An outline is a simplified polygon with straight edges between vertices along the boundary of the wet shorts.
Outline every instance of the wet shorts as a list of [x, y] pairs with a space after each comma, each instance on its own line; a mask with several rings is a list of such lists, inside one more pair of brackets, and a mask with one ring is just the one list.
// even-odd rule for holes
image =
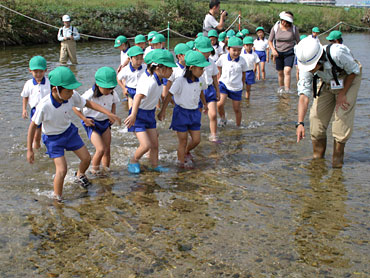
[[246, 71], [246, 78], [245, 82], [248, 86], [249, 85], [255, 84], [255, 74], [253, 70], [249, 70], [251, 71]]
[[187, 109], [183, 108], [176, 104], [173, 110], [172, 120], [170, 128], [171, 129], [175, 130], [173, 131], [185, 132], [189, 130], [200, 130], [201, 124], [201, 113], [198, 108], [196, 109]]
[[257, 54], [260, 60], [260, 62], [266, 62], [266, 52], [264, 51], [259, 51], [255, 50], [254, 52]]
[[[30, 121], [32, 121], [32, 118], [35, 113], [36, 109], [36, 107], [33, 107], [30, 112]], [[42, 124], [41, 124], [37, 126], [37, 128], [41, 128]]]
[[219, 82], [219, 85], [220, 93], [225, 94], [227, 94], [230, 99], [237, 101], [241, 101], [242, 99], [242, 90], [238, 91], [233, 91], [229, 90], [223, 82]]
[[[156, 128], [155, 111], [157, 109], [149, 110], [144, 110], [139, 108], [137, 114], [135, 123], [132, 127], [128, 128], [129, 133], [130, 132], [143, 132], [147, 130], [145, 129], [152, 129]], [[129, 116], [131, 113], [132, 109], [129, 110]]]
[[126, 87], [129, 97], [133, 99], [136, 93], [136, 89], [134, 88]]
[[294, 53], [294, 49], [291, 49], [291, 50], [284, 52], [280, 52], [278, 51], [279, 56], [277, 57], [276, 58], [276, 70], [284, 70], [284, 67], [291, 67], [292, 69], [293, 65], [295, 56]]
[[48, 135], [42, 134], [42, 140], [46, 146], [47, 150], [46, 154], [48, 154], [50, 158], [55, 158], [64, 156], [64, 150], [70, 151], [74, 151], [79, 149], [85, 145], [78, 133], [78, 128], [71, 123], [67, 130], [61, 134], [55, 135]]
[[97, 132], [100, 135], [102, 135], [111, 125], [108, 119], [102, 121], [98, 121], [93, 118], [89, 117], [87, 117], [94, 120], [95, 125], [93, 126], [86, 126], [83, 120], [81, 122], [85, 129], [87, 133], [89, 139], [91, 139], [91, 135], [93, 131]]

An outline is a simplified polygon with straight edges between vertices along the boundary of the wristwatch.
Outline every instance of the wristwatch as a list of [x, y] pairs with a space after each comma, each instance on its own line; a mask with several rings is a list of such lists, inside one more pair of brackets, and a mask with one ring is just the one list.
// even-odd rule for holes
[[296, 128], [300, 125], [304, 126], [304, 122], [296, 122], [295, 126]]

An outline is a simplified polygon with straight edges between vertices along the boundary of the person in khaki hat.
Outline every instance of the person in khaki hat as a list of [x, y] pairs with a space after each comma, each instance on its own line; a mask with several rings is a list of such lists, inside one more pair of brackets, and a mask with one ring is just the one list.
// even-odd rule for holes
[[[360, 63], [354, 58], [349, 48], [342, 44], [337, 31], [334, 31], [327, 37], [332, 43], [323, 47], [318, 40], [311, 37], [304, 38], [295, 48], [300, 74], [300, 78], [297, 85], [299, 98], [298, 111], [298, 120], [296, 127], [297, 142], [301, 141], [305, 136], [304, 119], [308, 108], [309, 98], [313, 90], [314, 99], [310, 113], [310, 130], [313, 147], [313, 158], [323, 158], [325, 154], [327, 142], [327, 136], [326, 131], [333, 116], [332, 128], [332, 132], [334, 140], [333, 145], [333, 153], [332, 164], [333, 168], [341, 168], [343, 164], [344, 152], [345, 145], [353, 131], [353, 125], [356, 101], [361, 81], [362, 72]], [[317, 85], [318, 78], [321, 82]]]
[[68, 58], [70, 60], [72, 64], [77, 64], [76, 47], [76, 41], [80, 39], [80, 35], [78, 32], [77, 28], [73, 26], [70, 24], [71, 20], [69, 15], [64, 15], [62, 18], [63, 24], [64, 22], [64, 27], [60, 28], [58, 32], [57, 38], [61, 43], [60, 58], [60, 62], [63, 66], [64, 65], [68, 62]]

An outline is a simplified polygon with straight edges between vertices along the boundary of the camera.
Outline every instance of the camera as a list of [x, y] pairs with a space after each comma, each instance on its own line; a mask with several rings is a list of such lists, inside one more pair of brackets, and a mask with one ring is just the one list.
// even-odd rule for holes
[[221, 10], [221, 14], [225, 13], [226, 16], [228, 16], [228, 12], [225, 10]]

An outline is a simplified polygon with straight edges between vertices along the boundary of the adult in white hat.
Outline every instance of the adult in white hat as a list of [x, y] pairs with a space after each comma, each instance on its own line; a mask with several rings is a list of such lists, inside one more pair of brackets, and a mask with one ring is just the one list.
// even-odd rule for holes
[[278, 78], [279, 88], [278, 93], [288, 92], [290, 91], [291, 77], [291, 70], [293, 66], [294, 62], [294, 47], [300, 40], [300, 36], [297, 28], [293, 23], [293, 14], [290, 12], [286, 12], [284, 11], [279, 14], [280, 19], [272, 28], [270, 32], [268, 43], [274, 57], [276, 65], [276, 69], [278, 72]]
[[60, 63], [63, 65], [67, 64], [69, 58], [72, 64], [77, 64], [76, 47], [76, 40], [80, 40], [80, 35], [78, 32], [77, 28], [71, 25], [71, 20], [69, 15], [65, 15], [61, 18], [65, 26], [59, 29], [57, 38], [61, 42], [60, 59]]
[[[334, 140], [332, 164], [333, 168], [341, 168], [343, 164], [344, 152], [344, 148], [346, 143], [352, 134], [356, 100], [361, 81], [362, 72], [361, 65], [353, 56], [349, 48], [342, 44], [340, 40], [330, 40], [332, 43], [323, 47], [318, 40], [311, 37], [306, 37], [295, 48], [300, 76], [297, 86], [299, 98], [298, 109], [298, 120], [296, 127], [297, 143], [305, 137], [304, 119], [308, 108], [309, 98], [313, 90], [314, 100], [310, 112], [310, 130], [313, 147], [313, 158], [324, 158], [327, 142], [327, 129], [333, 116], [332, 129], [332, 133]], [[319, 86], [316, 85], [318, 80], [320, 81]], [[328, 40], [331, 38], [329, 34]]]

